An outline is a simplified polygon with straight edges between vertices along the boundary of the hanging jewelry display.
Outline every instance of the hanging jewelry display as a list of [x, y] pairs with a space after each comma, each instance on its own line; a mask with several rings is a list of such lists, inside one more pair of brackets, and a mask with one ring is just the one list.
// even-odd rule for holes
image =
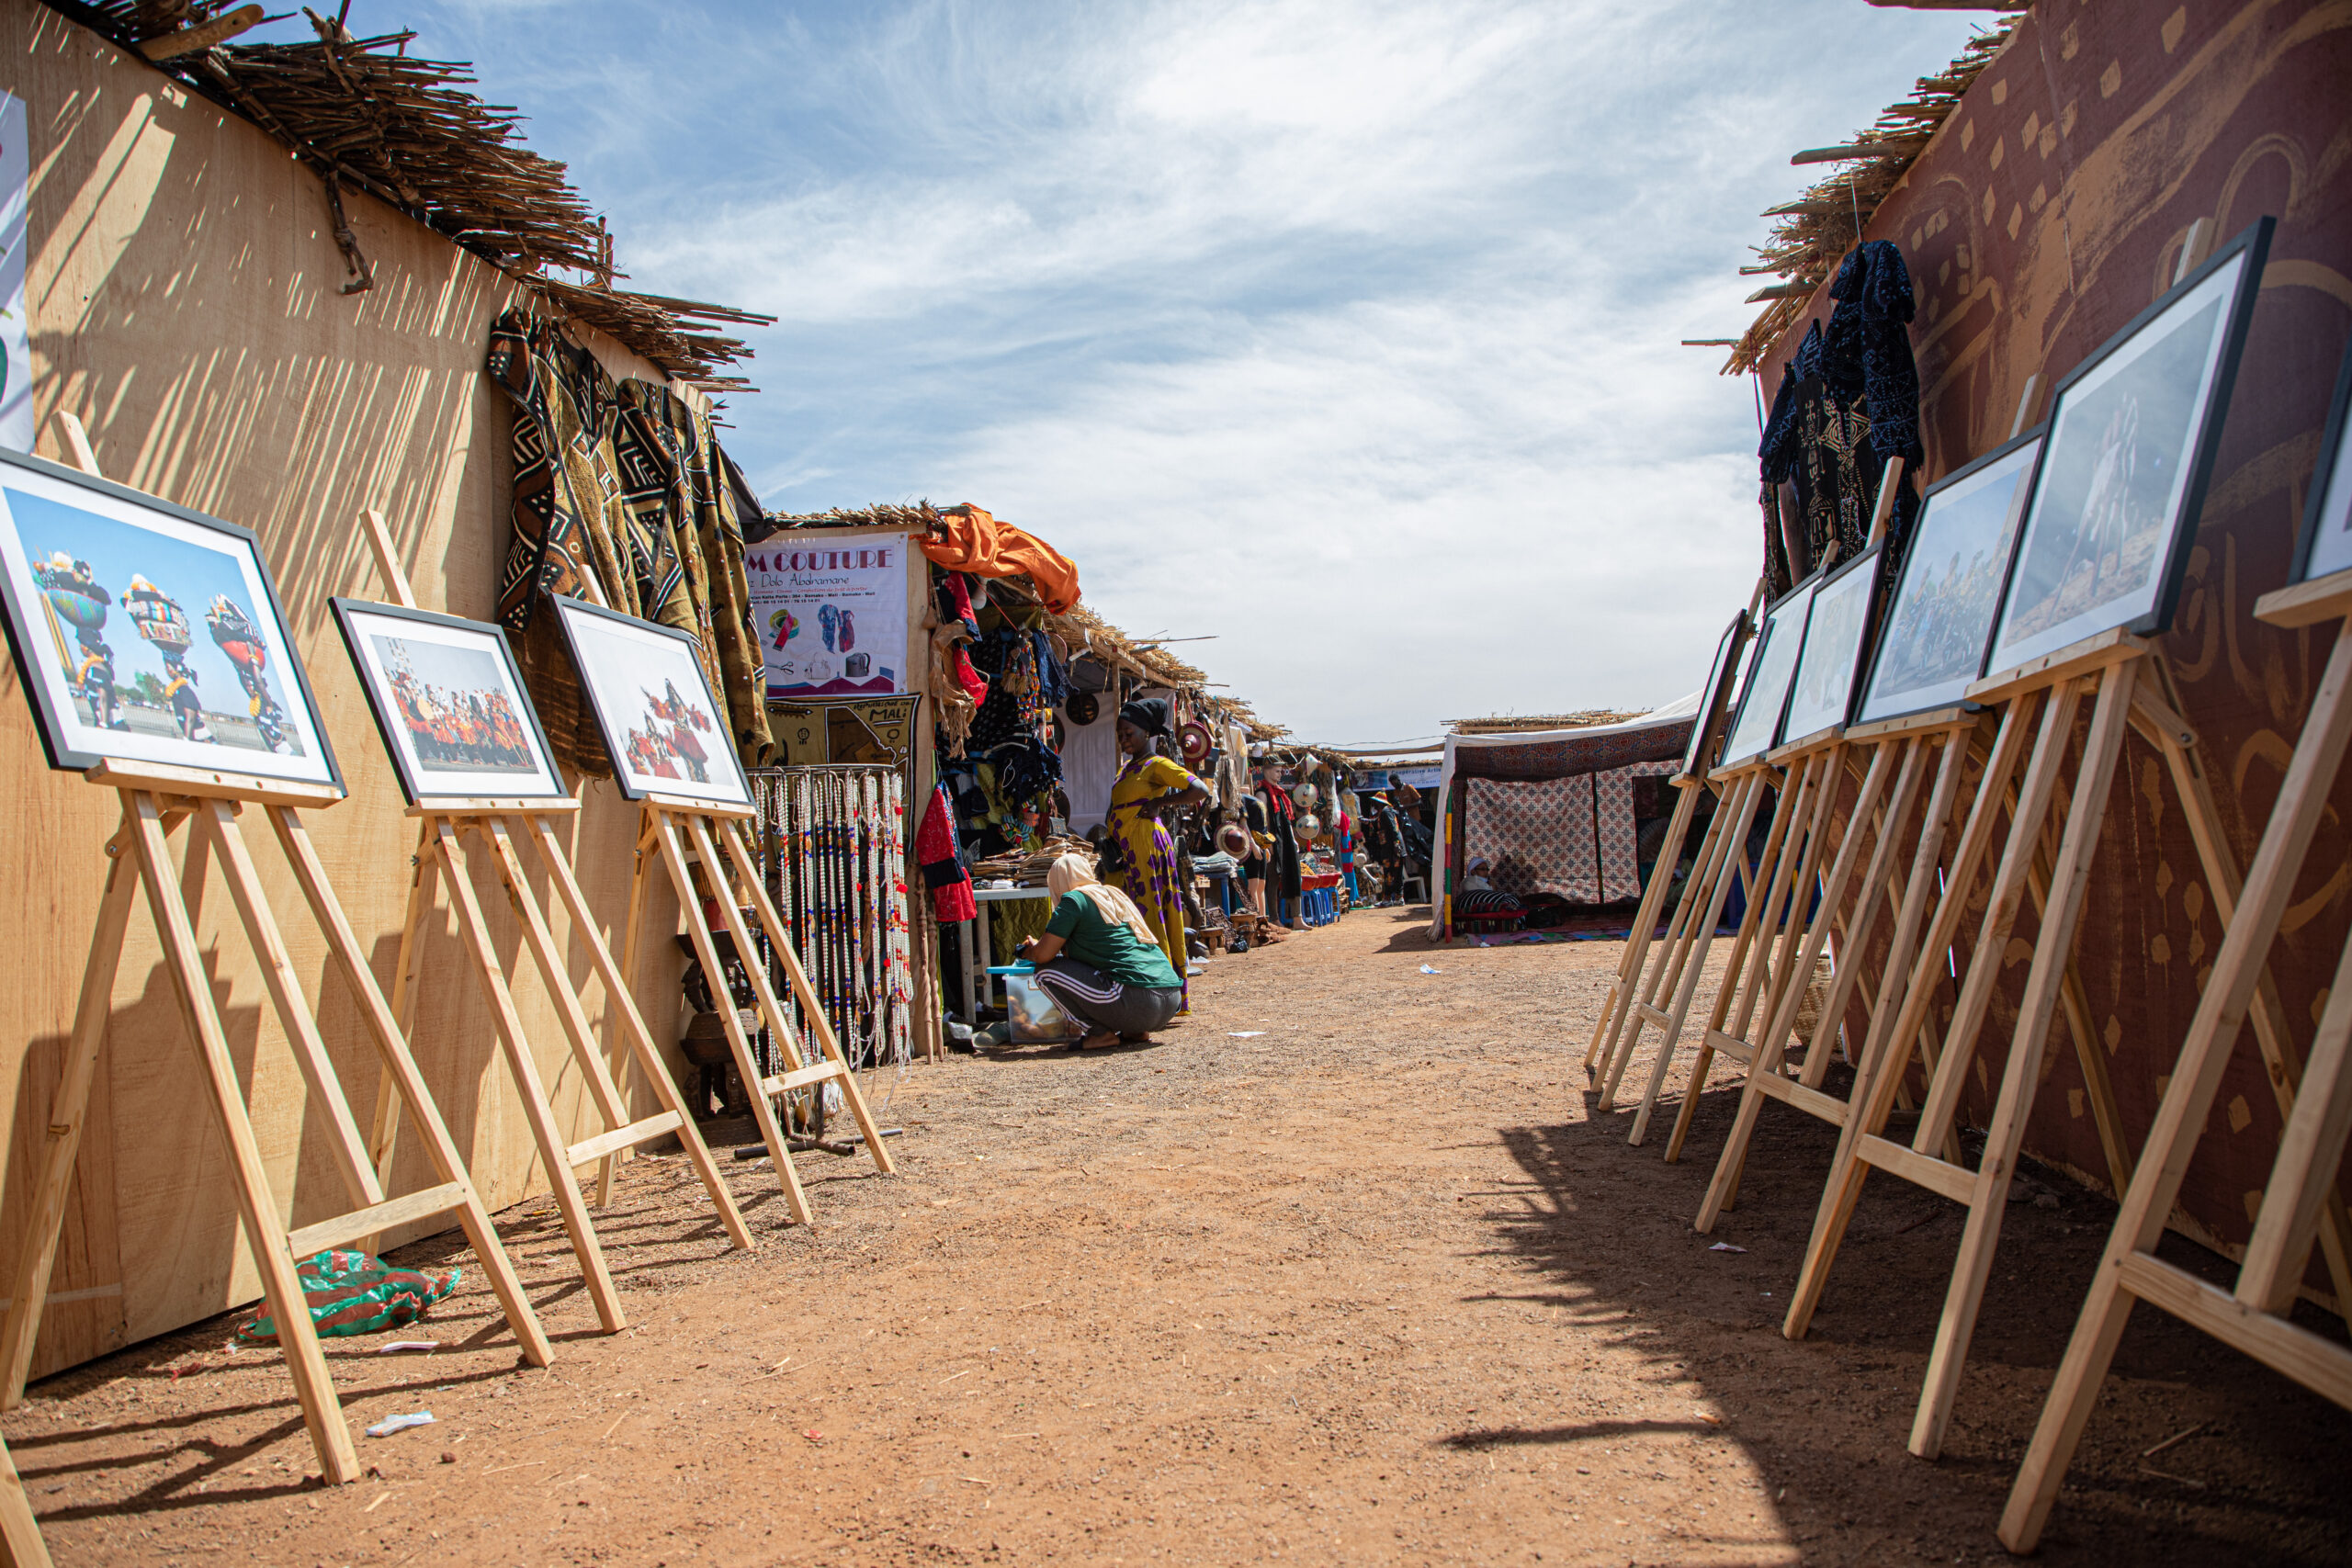
[[[763, 828], [763, 872], [828, 1020], [861, 1070], [888, 1066], [901, 1076], [911, 1062], [913, 991], [909, 895], [906, 878], [905, 780], [894, 767], [830, 765], [761, 771], [752, 781]], [[797, 997], [786, 1000], [787, 1019], [800, 1033], [808, 1024]], [[811, 1102], [795, 1121], [814, 1125], [818, 1108]], [[830, 1111], [839, 1092], [828, 1086]]]

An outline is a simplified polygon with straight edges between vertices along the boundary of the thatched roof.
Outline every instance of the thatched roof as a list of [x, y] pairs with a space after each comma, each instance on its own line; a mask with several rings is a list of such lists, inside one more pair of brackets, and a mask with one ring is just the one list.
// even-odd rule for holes
[[1498, 716], [1444, 721], [1449, 730], [1457, 735], [1481, 735], [1535, 732], [1587, 728], [1621, 723], [1649, 712], [1645, 709], [1626, 711], [1595, 709], [1558, 715]]
[[[470, 65], [410, 56], [411, 31], [356, 39], [340, 23], [303, 8], [319, 38], [312, 43], [245, 45], [223, 41], [265, 19], [254, 6], [230, 11], [224, 0], [47, 0], [52, 8], [105, 36], [280, 141], [322, 178], [350, 275], [345, 294], [372, 288], [372, 270], [343, 218], [343, 190], [362, 189], [535, 288], [557, 310], [602, 331], [677, 378], [714, 387], [748, 385], [717, 372], [752, 353], [741, 340], [707, 330], [711, 324], [766, 324], [774, 318], [707, 304], [616, 289], [610, 233], [569, 181], [565, 165], [532, 152], [519, 140], [520, 116], [456, 88], [475, 82]], [[578, 283], [547, 276], [550, 265], [581, 274]]]
[[[1802, 319], [1814, 296], [1861, 235], [1879, 203], [1892, 191], [1956, 107], [1961, 96], [2013, 35], [2018, 20], [2011, 17], [1972, 40], [1943, 73], [1918, 79], [1914, 95], [1883, 111], [1872, 126], [1841, 145], [1800, 151], [1791, 160], [1794, 165], [1838, 164], [1840, 172], [1761, 216], [1777, 220], [1767, 244], [1755, 248], [1760, 264], [1741, 269], [1746, 276], [1774, 275], [1785, 281], [1768, 284], [1748, 298], [1766, 306], [1735, 345], [1723, 373], [1746, 375], [1757, 367], [1781, 334]], [[2024, 11], [2027, 0], [2001, 0], [1986, 8]]]
[[[1246, 702], [1214, 691], [1207, 673], [1148, 638], [1136, 639], [1107, 621], [1081, 601], [1061, 616], [1045, 613], [1046, 625], [1075, 653], [1091, 653], [1109, 665], [1149, 683], [1191, 692], [1199, 705], [1220, 712], [1247, 728], [1253, 739], [1275, 739], [1289, 733], [1283, 728], [1258, 718]], [[765, 520], [769, 531], [854, 527], [899, 527], [925, 531], [940, 524], [940, 512], [926, 500], [908, 504], [881, 503], [856, 509], [837, 508], [821, 513], [769, 513]], [[1035, 585], [1023, 574], [989, 580], [990, 595], [1043, 609]]]

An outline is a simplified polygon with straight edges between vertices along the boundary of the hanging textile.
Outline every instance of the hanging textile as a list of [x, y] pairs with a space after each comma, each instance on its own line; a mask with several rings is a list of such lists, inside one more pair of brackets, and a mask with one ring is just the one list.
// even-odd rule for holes
[[[826, 1020], [853, 1064], [864, 1069], [889, 1063], [902, 1068], [910, 1061], [913, 988], [904, 779], [895, 767], [852, 766], [756, 771], [751, 775], [760, 824], [764, 876]], [[797, 997], [789, 997], [786, 1009], [796, 1031], [806, 1032], [805, 1010]]]
[[[1815, 321], [1785, 370], [1759, 449], [1768, 581], [1776, 598], [1812, 569], [1849, 558], [1866, 547], [1878, 486], [1888, 457], [1905, 459], [1879, 570], [1886, 582], [1899, 567], [1919, 504], [1916, 478], [1923, 455], [1918, 422], [1918, 378], [1908, 333], [1916, 302], [1906, 265], [1894, 243], [1874, 240], [1847, 254], [1828, 292], [1835, 304], [1826, 329]], [[1783, 482], [1794, 484], [1800, 528], [1811, 558], [1803, 563], [1788, 561], [1781, 541]]]
[[1670, 775], [1679, 771], [1679, 760], [1638, 763], [1593, 774], [1599, 864], [1600, 903], [1639, 897], [1642, 891], [1634, 802], [1634, 781], [1637, 777]]
[[999, 522], [982, 508], [964, 505], [940, 513], [938, 525], [944, 534], [915, 540], [926, 558], [948, 570], [992, 579], [1025, 574], [1036, 584], [1046, 608], [1056, 615], [1066, 615], [1080, 597], [1077, 570], [1069, 559], [1023, 529]]
[[1594, 774], [1565, 778], [1528, 781], [1470, 778], [1465, 783], [1463, 849], [1464, 869], [1485, 859], [1494, 890], [1523, 897], [1543, 891], [1583, 905], [1601, 902], [1595, 840]]
[[[766, 719], [763, 670], [750, 608], [743, 528], [759, 506], [712, 434], [707, 416], [669, 388], [639, 380], [615, 381], [589, 350], [571, 340], [560, 322], [511, 308], [493, 324], [485, 368], [513, 400], [513, 537], [498, 581], [497, 616], [511, 630], [529, 633], [542, 594], [577, 597], [687, 632], [715, 691], [726, 701], [738, 752], [748, 767], [765, 764], [776, 750]], [[569, 728], [549, 738], [590, 773], [610, 774], [599, 745], [571, 746]], [[567, 680], [526, 643], [524, 663], [537, 700], [548, 682]], [[576, 707], [577, 693], [549, 693], [559, 715]]]

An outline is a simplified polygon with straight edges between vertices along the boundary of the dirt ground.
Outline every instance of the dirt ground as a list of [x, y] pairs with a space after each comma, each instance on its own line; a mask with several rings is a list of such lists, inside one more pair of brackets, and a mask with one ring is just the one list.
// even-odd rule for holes
[[[1992, 1528], [2113, 1211], [2052, 1178], [2057, 1207], [2013, 1204], [1944, 1459], [1925, 1464], [1903, 1447], [1960, 1224], [1954, 1205], [1882, 1178], [1866, 1196], [1813, 1335], [1792, 1344], [1777, 1332], [1832, 1143], [1826, 1126], [1770, 1105], [1736, 1208], [1709, 1238], [1689, 1226], [1737, 1098], [1719, 1074], [1681, 1164], [1626, 1145], [1624, 1115], [1593, 1116], [1578, 1066], [1616, 942], [1430, 950], [1408, 911], [1370, 909], [1270, 950], [1213, 961], [1191, 1021], [1154, 1046], [1081, 1055], [1035, 1051], [916, 1068], [888, 1110], [902, 1175], [807, 1156], [819, 1229], [789, 1229], [764, 1162], [730, 1167], [761, 1246], [731, 1254], [681, 1158], [638, 1161], [600, 1226], [634, 1326], [600, 1337], [550, 1204], [541, 1199], [499, 1216], [559, 1350], [550, 1369], [524, 1370], [477, 1272], [424, 1325], [328, 1345], [352, 1425], [427, 1408], [435, 1425], [359, 1443], [368, 1480], [324, 1489], [276, 1351], [226, 1352], [227, 1316], [39, 1383], [5, 1430], [60, 1563], [859, 1563], [1177, 1562], [1860, 1564], [2001, 1561]], [[2352, 1507], [2341, 1476], [2352, 1416], [2143, 1308], [2072, 1473], [2042, 1554], [2055, 1564], [2342, 1562]], [[388, 1337], [438, 1338], [434, 1355], [378, 1355]], [[425, 1242], [402, 1260], [463, 1256]]]

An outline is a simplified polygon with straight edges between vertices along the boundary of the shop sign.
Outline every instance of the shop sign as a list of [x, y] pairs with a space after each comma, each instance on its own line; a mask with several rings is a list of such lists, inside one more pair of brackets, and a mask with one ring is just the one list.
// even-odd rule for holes
[[813, 530], [790, 531], [748, 547], [746, 564], [754, 624], [759, 635], [770, 701], [831, 696], [887, 696], [906, 691], [909, 549], [904, 533], [850, 535]]

